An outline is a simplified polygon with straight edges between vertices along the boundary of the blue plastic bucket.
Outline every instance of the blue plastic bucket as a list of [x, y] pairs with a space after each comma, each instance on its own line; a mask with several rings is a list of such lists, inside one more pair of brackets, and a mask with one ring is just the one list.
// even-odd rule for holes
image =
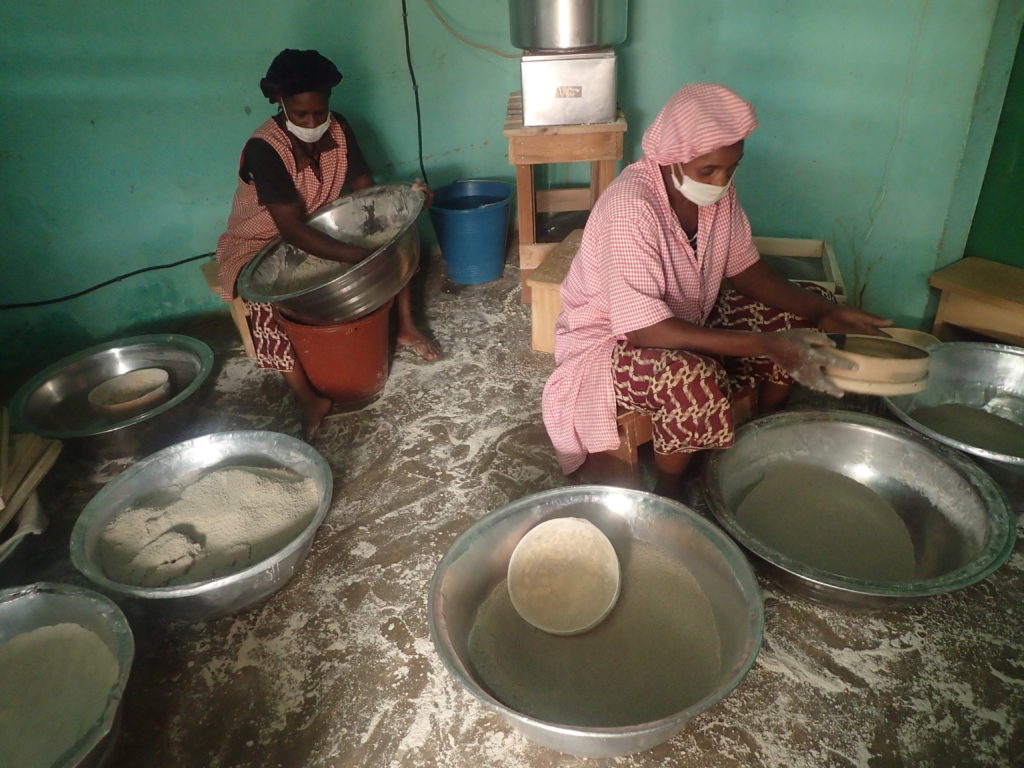
[[499, 279], [503, 272], [505, 257], [510, 205], [513, 192], [511, 185], [500, 181], [480, 180], [465, 180], [454, 182], [435, 190], [430, 214], [450, 279], [459, 284], [479, 284]]

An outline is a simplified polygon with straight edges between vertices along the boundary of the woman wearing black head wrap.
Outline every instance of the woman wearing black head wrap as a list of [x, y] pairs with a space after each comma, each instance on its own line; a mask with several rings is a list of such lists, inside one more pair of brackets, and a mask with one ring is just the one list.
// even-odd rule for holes
[[[261, 91], [280, 111], [261, 125], [245, 145], [240, 162], [239, 181], [225, 233], [219, 238], [217, 252], [222, 299], [229, 302], [236, 294], [236, 281], [243, 267], [268, 243], [278, 237], [302, 250], [322, 258], [343, 262], [356, 262], [368, 254], [366, 250], [340, 242], [306, 224], [306, 218], [315, 210], [338, 197], [344, 190], [356, 191], [375, 183], [346, 118], [328, 108], [331, 91], [343, 77], [332, 62], [314, 50], [286, 49], [276, 56], [260, 84]], [[283, 328], [277, 323], [271, 305], [246, 302], [258, 366], [281, 371], [303, 408], [307, 439], [311, 437], [332, 404], [312, 387]], [[397, 296], [398, 344], [412, 347], [423, 359], [434, 360], [441, 350], [414, 325], [408, 286]]]

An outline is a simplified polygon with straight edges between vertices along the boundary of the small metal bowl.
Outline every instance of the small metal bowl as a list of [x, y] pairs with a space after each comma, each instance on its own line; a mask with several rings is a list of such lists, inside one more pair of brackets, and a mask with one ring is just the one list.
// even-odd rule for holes
[[1018, 505], [1018, 512], [1024, 513], [1024, 457], [998, 453], [959, 441], [935, 431], [917, 422], [911, 415], [918, 408], [947, 404], [960, 404], [981, 409], [1024, 426], [1024, 348], [991, 343], [955, 342], [928, 346], [931, 358], [929, 381], [926, 389], [918, 394], [883, 399], [889, 410], [910, 427], [934, 440], [970, 455], [1003, 487], [1010, 499]]
[[[57, 361], [35, 375], [18, 389], [10, 403], [12, 426], [17, 430], [64, 441], [71, 447], [104, 458], [135, 455], [167, 445], [174, 440], [197, 392], [213, 368], [213, 353], [208, 345], [187, 335], [155, 334], [123, 338], [91, 347]], [[89, 394], [99, 385], [119, 375], [144, 368], [161, 368], [169, 374], [169, 397], [142, 412], [122, 418], [98, 410], [89, 403]]]
[[43, 627], [68, 622], [78, 624], [96, 634], [108, 647], [118, 664], [119, 675], [111, 691], [103, 714], [68, 754], [67, 760], [61, 765], [67, 768], [99, 768], [107, 762], [116, 744], [122, 699], [134, 656], [134, 640], [126, 618], [119, 608], [107, 598], [90, 590], [70, 585], [40, 582], [30, 585], [0, 591], [0, 642], [5, 642], [17, 635]]
[[[1003, 493], [983, 471], [956, 453], [890, 420], [850, 411], [791, 411], [763, 417], [739, 427], [732, 448], [711, 453], [703, 474], [704, 494], [716, 519], [729, 534], [758, 558], [770, 576], [789, 591], [828, 604], [863, 610], [885, 610], [969, 586], [987, 577], [1004, 563], [1013, 551], [1017, 526]], [[907, 526], [915, 550], [915, 578], [900, 582], [870, 581], [831, 574], [795, 560], [753, 536], [736, 518], [738, 507], [749, 491], [773, 468], [800, 463], [834, 471], [866, 485], [892, 505]]]
[[[182, 621], [201, 621], [241, 611], [274, 593], [287, 583], [304, 559], [330, 506], [333, 483], [331, 472], [324, 458], [308, 444], [284, 434], [266, 431], [231, 431], [210, 434], [173, 445], [134, 464], [105, 485], [89, 502], [77, 520], [71, 535], [70, 552], [73, 564], [96, 587], [122, 601], [126, 607]], [[108, 522], [133, 502], [199, 471], [227, 465], [267, 466], [285, 467], [315, 481], [320, 491], [320, 504], [313, 518], [300, 534], [274, 555], [233, 574], [191, 584], [151, 588], [119, 583], [107, 577], [99, 560], [99, 539]]]
[[274, 304], [298, 321], [314, 325], [341, 323], [361, 317], [379, 308], [402, 290], [419, 264], [419, 240], [415, 222], [424, 205], [425, 195], [408, 184], [392, 183], [374, 186], [339, 198], [313, 213], [307, 220], [308, 225], [344, 242], [374, 248], [370, 255], [352, 265], [339, 264], [336, 272], [314, 284], [294, 290], [290, 289], [291, 277], [309, 255], [279, 239], [268, 244], [242, 269], [237, 282], [239, 294], [250, 301]]
[[[428, 623], [433, 644], [446, 668], [463, 688], [530, 740], [556, 750], [586, 757], [612, 757], [642, 751], [668, 740], [692, 719], [721, 701], [744, 679], [759, 652], [763, 629], [763, 609], [760, 592], [749, 564], [737, 546], [712, 524], [683, 505], [653, 494], [602, 486], [576, 486], [551, 490], [518, 499], [482, 517], [461, 534], [441, 559], [431, 581], [428, 603]], [[509, 560], [520, 539], [540, 522], [559, 517], [582, 517], [600, 528], [618, 550], [627, 549], [631, 541], [647, 542], [685, 564], [709, 599], [720, 639], [721, 668], [716, 689], [685, 709], [658, 720], [619, 727], [588, 727], [545, 721], [510, 708], [493, 696], [481, 681], [469, 660], [469, 637], [479, 606], [506, 576]]]

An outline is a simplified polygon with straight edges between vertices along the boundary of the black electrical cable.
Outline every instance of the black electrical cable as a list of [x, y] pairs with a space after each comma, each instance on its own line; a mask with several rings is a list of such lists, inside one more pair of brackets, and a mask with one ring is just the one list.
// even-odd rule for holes
[[402, 0], [403, 23], [407, 64], [412, 84], [416, 111], [417, 138], [419, 165], [421, 170], [423, 182], [429, 186], [429, 180], [424, 166], [421, 118], [421, 111], [417, 83], [413, 67], [410, 45], [407, 4], [406, 0]]
[[0, 310], [4, 310], [42, 306], [61, 302], [80, 297], [103, 287], [135, 275], [150, 271], [170, 268], [201, 259], [215, 256], [214, 252], [209, 252], [177, 261], [172, 263], [151, 266], [132, 271], [110, 279], [80, 291], [60, 297], [51, 299], [20, 303], [0, 304]]

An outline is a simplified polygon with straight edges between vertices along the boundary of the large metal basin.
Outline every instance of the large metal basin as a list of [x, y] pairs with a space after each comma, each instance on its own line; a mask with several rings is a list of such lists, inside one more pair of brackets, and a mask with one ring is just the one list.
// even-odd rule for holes
[[930, 370], [927, 389], [913, 395], [883, 398], [891, 412], [910, 427], [933, 439], [971, 456], [1003, 487], [1017, 512], [1024, 513], [1024, 457], [998, 453], [951, 438], [919, 423], [910, 415], [918, 408], [948, 404], [960, 404], [981, 409], [1024, 426], [1024, 348], [991, 343], [957, 342], [926, 346], [931, 356]]
[[561, 51], [614, 46], [626, 39], [628, 0], [509, 0], [510, 29], [512, 45], [525, 50], [542, 50]]
[[250, 301], [275, 304], [296, 320], [315, 325], [342, 323], [365, 315], [379, 308], [402, 289], [416, 271], [419, 261], [419, 239], [415, 224], [426, 197], [409, 184], [391, 183], [376, 186], [343, 196], [313, 213], [307, 220], [308, 224], [338, 240], [373, 249], [372, 253], [354, 265], [339, 264], [327, 275], [311, 283], [305, 281], [297, 288], [295, 277], [308, 254], [278, 239], [264, 247], [241, 272], [237, 282], [240, 295]]
[[[742, 552], [720, 530], [683, 505], [649, 493], [601, 486], [579, 486], [556, 489], [524, 497], [484, 516], [460, 535], [442, 558], [431, 581], [428, 605], [428, 621], [432, 640], [443, 663], [462, 687], [528, 738], [550, 748], [580, 756], [607, 757], [639, 752], [668, 740], [692, 718], [716, 705], [744, 679], [759, 651], [763, 628], [763, 606], [754, 575]], [[628, 550], [631, 541], [647, 542], [686, 564], [710, 602], [721, 643], [721, 668], [716, 689], [692, 705], [663, 719], [622, 727], [584, 727], [540, 720], [510, 708], [494, 697], [480, 680], [469, 659], [468, 640], [479, 606], [505, 577], [512, 552], [525, 533], [543, 520], [571, 516], [585, 518], [599, 527], [619, 551]]]
[[[196, 396], [212, 370], [214, 357], [209, 346], [193, 337], [171, 334], [152, 334], [119, 339], [91, 347], [59, 360], [38, 373], [20, 387], [11, 400], [10, 409], [13, 429], [64, 441], [72, 448], [103, 458], [130, 456], [155, 450], [172, 442], [197, 400]], [[169, 373], [170, 393], [168, 399], [141, 413], [122, 419], [106, 415], [89, 404], [88, 395], [95, 387], [116, 376], [142, 368], [162, 368]]]
[[[711, 454], [703, 472], [704, 492], [713, 514], [725, 530], [760, 560], [768, 574], [789, 591], [826, 603], [857, 609], [880, 610], [899, 607], [925, 597], [960, 589], [982, 580], [1002, 565], [1013, 551], [1017, 524], [1000, 489], [985, 473], [961, 455], [893, 421], [855, 412], [837, 411], [793, 411], [763, 417], [739, 427], [733, 447]], [[911, 581], [893, 582], [860, 580], [825, 572], [781, 553], [747, 531], [735, 515], [742, 500], [770, 469], [791, 464], [806, 464], [834, 471], [868, 486], [890, 504], [905, 522], [915, 551], [915, 575]]]
[[[284, 434], [266, 431], [232, 431], [211, 434], [173, 445], [134, 464], [105, 485], [89, 502], [77, 520], [71, 535], [70, 554], [74, 566], [98, 588], [123, 602], [127, 608], [176, 620], [200, 621], [237, 612], [271, 595], [286, 584], [303, 561], [330, 506], [333, 483], [331, 472], [324, 458], [308, 444]], [[302, 532], [275, 554], [234, 574], [184, 585], [151, 588], [119, 583], [107, 577], [98, 556], [100, 535], [109, 521], [135, 501], [199, 471], [223, 465], [281, 466], [315, 480], [321, 493], [318, 510]]]
[[107, 763], [116, 745], [123, 693], [128, 679], [134, 655], [134, 640], [126, 618], [119, 608], [107, 598], [90, 590], [72, 585], [40, 582], [30, 585], [0, 591], [0, 644], [18, 635], [40, 628], [67, 622], [75, 623], [95, 633], [108, 647], [118, 664], [119, 675], [111, 691], [103, 714], [68, 754], [63, 768], [99, 768]]

